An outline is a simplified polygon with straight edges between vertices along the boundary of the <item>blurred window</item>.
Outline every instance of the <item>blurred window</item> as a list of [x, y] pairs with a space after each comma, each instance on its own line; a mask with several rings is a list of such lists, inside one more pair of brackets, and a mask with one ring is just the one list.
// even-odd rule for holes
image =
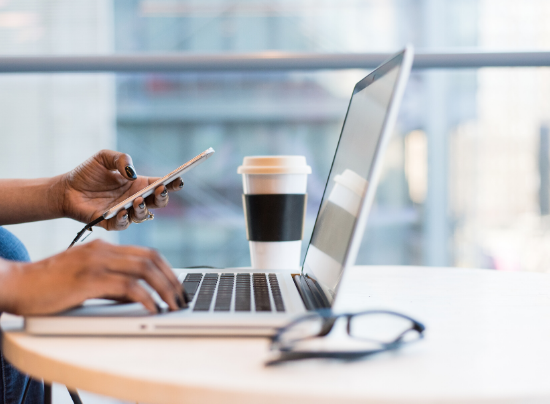
[[[256, 154], [304, 154], [313, 169], [308, 186], [309, 197], [304, 244], [308, 241], [353, 85], [369, 72], [360, 70], [322, 71], [308, 72], [269, 72], [101, 74], [0, 74], [0, 118], [1, 126], [0, 171], [3, 178], [47, 176], [65, 172], [101, 148], [114, 148], [131, 154], [139, 174], [162, 175], [211, 145], [217, 150], [216, 156], [187, 176], [184, 191], [172, 196], [170, 206], [156, 214], [156, 219], [118, 234], [98, 231], [100, 237], [159, 248], [174, 265], [247, 266], [249, 261], [241, 201], [241, 180], [235, 171], [244, 156]], [[548, 136], [550, 68], [484, 68], [475, 70], [417, 70], [411, 76], [393, 141], [385, 158], [385, 168], [358, 261], [362, 264], [420, 264], [544, 271], [550, 239], [547, 233], [550, 193]], [[181, 1], [163, 0], [9, 0], [0, 2], [0, 55], [79, 55], [171, 52], [210, 53], [282, 51], [313, 53], [366, 52], [393, 52], [409, 41], [422, 50], [489, 50], [547, 49], [550, 45], [548, 23], [550, 3], [543, 0], [431, 0], [230, 1], [226, 0]], [[64, 249], [80, 224], [61, 220], [9, 227], [25, 241], [34, 260]]]

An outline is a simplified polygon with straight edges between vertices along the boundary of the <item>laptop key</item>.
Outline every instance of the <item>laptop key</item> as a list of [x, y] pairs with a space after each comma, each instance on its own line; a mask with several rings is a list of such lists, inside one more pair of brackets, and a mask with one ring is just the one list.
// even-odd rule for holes
[[269, 295], [268, 285], [265, 273], [253, 273], [253, 284], [255, 304], [255, 311], [272, 311], [271, 306]]
[[192, 301], [197, 290], [199, 286], [200, 282], [183, 281], [183, 286], [185, 290], [188, 294], [191, 300]]
[[188, 273], [185, 278], [184, 281], [199, 281], [202, 279], [203, 275], [202, 273]]
[[229, 311], [230, 309], [233, 291], [234, 281], [234, 274], [230, 273], [226, 275], [225, 273], [221, 275], [218, 288], [215, 305], [214, 307], [214, 311]]
[[194, 306], [193, 311], [209, 311], [216, 287], [218, 280], [218, 274], [207, 273], [204, 276], [199, 292], [197, 296], [197, 300]]
[[196, 293], [201, 280], [202, 280], [203, 274], [201, 273], [188, 273], [185, 278], [182, 284], [185, 290], [189, 297], [189, 300], [192, 301], [193, 300]]
[[251, 287], [250, 274], [246, 273], [240, 273], [236, 275], [236, 279], [235, 294], [236, 292], [235, 301], [235, 311], [251, 311]]
[[276, 311], [279, 312], [284, 312], [285, 310], [281, 292], [276, 274], [269, 274], [268, 277], [275, 306]]

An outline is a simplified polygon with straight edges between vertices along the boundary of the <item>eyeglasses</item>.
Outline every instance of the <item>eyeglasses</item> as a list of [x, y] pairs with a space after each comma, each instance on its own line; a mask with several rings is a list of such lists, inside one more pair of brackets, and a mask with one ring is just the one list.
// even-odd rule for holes
[[425, 326], [419, 322], [405, 315], [396, 312], [381, 310], [366, 311], [355, 313], [333, 314], [329, 309], [309, 314], [295, 320], [286, 326], [279, 329], [271, 340], [271, 350], [279, 351], [279, 357], [266, 363], [267, 367], [284, 362], [312, 358], [334, 358], [346, 360], [352, 360], [383, 352], [397, 349], [404, 344], [422, 339]]

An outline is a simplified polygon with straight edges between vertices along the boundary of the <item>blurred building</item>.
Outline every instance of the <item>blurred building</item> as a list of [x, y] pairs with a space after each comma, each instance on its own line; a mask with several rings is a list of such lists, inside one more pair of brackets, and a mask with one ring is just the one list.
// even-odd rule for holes
[[[5, 178], [32, 178], [54, 176], [70, 170], [101, 149], [116, 147], [115, 107], [114, 98], [115, 82], [111, 74], [2, 74], [0, 80], [0, 177]], [[110, 1], [63, 0], [46, 2], [40, 0], [0, 1], [0, 55], [20, 55], [99, 54], [109, 52], [113, 49], [111, 22], [113, 13]], [[10, 230], [20, 237], [26, 245], [33, 260], [37, 260], [66, 249], [82, 225], [73, 221], [65, 219], [9, 226]], [[99, 235], [111, 241], [117, 241], [117, 234], [98, 230]]]
[[[134, 226], [120, 234], [120, 242], [158, 247], [175, 266], [208, 264], [219, 266], [249, 265], [240, 195], [242, 186], [236, 168], [247, 154], [305, 154], [314, 171], [309, 180], [309, 204], [304, 243], [308, 241], [352, 87], [367, 71], [345, 71], [164, 74], [0, 74], [0, 169], [4, 178], [47, 176], [65, 172], [105, 146], [131, 153], [140, 174], [162, 175], [211, 145], [218, 151], [215, 157], [186, 177], [185, 191], [173, 196], [169, 208], [158, 212], [155, 221]], [[393, 143], [385, 159], [385, 169], [358, 262], [377, 264], [423, 264], [545, 271], [550, 239], [547, 233], [550, 191], [548, 142], [550, 73], [548, 68], [495, 68], [472, 70], [418, 70], [411, 76]], [[391, 52], [411, 41], [418, 50], [516, 50], [549, 49], [550, 31], [546, 23], [550, 7], [544, 0], [511, 1], [483, 0], [329, 0], [325, 1], [255, 0], [152, 0], [52, 1], [24, 0], [0, 2], [0, 55], [57, 55], [177, 52], [221, 53], [234, 52]], [[66, 219], [9, 227], [25, 241], [34, 260], [63, 250], [81, 225]], [[118, 234], [97, 232], [116, 241]]]
[[[548, 191], [548, 144], [543, 141], [550, 117], [550, 72], [548, 68], [484, 68], [477, 71], [477, 119], [460, 123], [450, 134], [451, 148], [451, 204], [455, 226], [453, 245], [456, 265], [472, 267], [486, 267], [505, 270], [549, 271], [550, 245]], [[513, 0], [498, 1], [486, 0], [479, 4], [479, 48], [492, 50], [513, 49], [548, 49], [550, 45], [550, 30], [545, 21], [550, 12], [550, 4], [544, 1], [532, 0], [519, 5]]]
[[[128, 75], [117, 78], [117, 128], [119, 148], [129, 151], [142, 168], [160, 172], [168, 170], [211, 145], [219, 152], [214, 159], [191, 175], [184, 191], [171, 206], [143, 231], [136, 227], [122, 235], [122, 242], [159, 246], [174, 265], [250, 265], [241, 202], [241, 182], [235, 170], [246, 154], [304, 154], [314, 169], [310, 181], [306, 244], [309, 238], [353, 85], [368, 72], [364, 71], [331, 72], [192, 74], [161, 74]], [[209, 53], [273, 51], [298, 52], [364, 52], [397, 49], [411, 39], [418, 45], [475, 45], [477, 9], [475, 2], [430, 2], [408, 1], [385, 2], [373, 1], [219, 1], [195, 2], [126, 0], [115, 2], [115, 43], [117, 52], [194, 52]], [[439, 149], [447, 147], [447, 132], [458, 122], [475, 115], [476, 74], [461, 72], [442, 76], [444, 88], [438, 86], [429, 74], [414, 74], [397, 133], [387, 159], [386, 169], [359, 262], [407, 264], [427, 262], [443, 265], [450, 262], [451, 223], [437, 216], [431, 220], [436, 226], [424, 227], [428, 213], [423, 206], [433, 206], [436, 213], [447, 208], [447, 198], [432, 197], [433, 202], [412, 201], [404, 168], [405, 138], [410, 131], [438, 132], [431, 137], [444, 140]], [[438, 114], [435, 124], [431, 114], [420, 107], [425, 99], [437, 99]], [[452, 24], [456, 12], [471, 16], [475, 22], [466, 27]], [[446, 17], [434, 26], [430, 21], [430, 13], [442, 10]], [[409, 153], [410, 166], [427, 165], [418, 155]], [[445, 175], [447, 162], [445, 157], [434, 162], [445, 167], [437, 171]], [[425, 246], [431, 233], [436, 245]], [[434, 43], [432, 32], [445, 39]]]

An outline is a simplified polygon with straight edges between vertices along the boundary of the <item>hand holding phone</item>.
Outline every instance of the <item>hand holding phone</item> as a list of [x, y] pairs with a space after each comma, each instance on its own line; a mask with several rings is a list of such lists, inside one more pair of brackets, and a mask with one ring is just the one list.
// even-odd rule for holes
[[207, 159], [215, 152], [213, 148], [210, 148], [195, 157], [163, 177], [137, 192], [123, 201], [107, 210], [103, 215], [103, 219], [109, 219], [115, 216], [121, 210], [130, 208], [132, 205], [134, 200], [141, 197], [145, 198], [153, 193], [156, 188], [162, 184], [167, 185], [179, 176], [197, 166]]
[[69, 247], [73, 246], [87, 231], [92, 231], [92, 227], [96, 225], [104, 220], [109, 219], [117, 215], [121, 210], [130, 208], [133, 204], [134, 200], [140, 197], [145, 198], [155, 192], [155, 189], [162, 185], [167, 185], [179, 176], [190, 170], [200, 164], [212, 155], [215, 151], [211, 147], [163, 177], [159, 179], [135, 193], [121, 202], [111, 207], [106, 211], [102, 215], [86, 225], [77, 235]]

